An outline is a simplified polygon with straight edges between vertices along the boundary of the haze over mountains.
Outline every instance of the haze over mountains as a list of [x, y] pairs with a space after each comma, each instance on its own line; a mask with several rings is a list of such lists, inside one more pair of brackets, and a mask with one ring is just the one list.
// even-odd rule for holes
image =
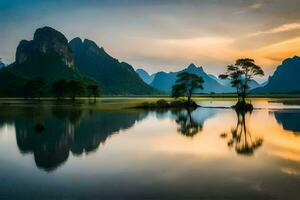
[[[140, 69], [136, 70], [136, 71], [142, 79], [153, 87], [159, 90], [163, 91], [167, 93], [170, 93], [172, 89], [172, 85], [176, 82], [177, 77], [176, 79], [177, 74], [181, 73], [182, 72], [187, 72], [196, 74], [200, 76], [204, 79], [204, 88], [203, 90], [199, 90], [196, 92], [201, 93], [230, 93], [236, 91], [232, 88], [229, 80], [222, 80], [213, 75], [209, 74], [208, 74], [204, 71], [203, 67], [198, 67], [194, 64], [190, 64], [189, 66], [182, 70], [177, 72], [163, 72], [163, 71], [155, 73], [151, 75], [145, 71], [146, 70]], [[261, 86], [255, 81], [251, 81], [250, 84], [251, 89], [253, 89]]]
[[[270, 76], [266, 82], [260, 84], [254, 80], [249, 83], [251, 93], [266, 94], [275, 93], [300, 93], [300, 81], [299, 77], [300, 73], [300, 57], [296, 56], [295, 57], [284, 60], [281, 65], [278, 66], [272, 76]], [[205, 81], [204, 86], [204, 90], [197, 92], [208, 93], [227, 93], [234, 92], [234, 90], [231, 86], [229, 80], [222, 80], [215, 76], [205, 72], [202, 67], [198, 67], [193, 64], [184, 69], [180, 71], [176, 72], [158, 72], [151, 75], [152, 80], [149, 84], [155, 88], [161, 90], [170, 94], [173, 83], [176, 81], [176, 75], [181, 72], [185, 71], [187, 72], [194, 73], [203, 77]], [[143, 80], [148, 79], [150, 75], [146, 76], [147, 72], [142, 74], [137, 72]]]

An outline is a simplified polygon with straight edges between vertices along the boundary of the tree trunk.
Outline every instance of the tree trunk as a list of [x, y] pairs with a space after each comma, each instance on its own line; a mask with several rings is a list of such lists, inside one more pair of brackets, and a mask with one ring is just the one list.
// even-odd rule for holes
[[188, 104], [190, 107], [191, 103], [191, 96], [192, 95], [188, 94]]
[[238, 100], [239, 103], [240, 101], [240, 95], [239, 90], [240, 89], [236, 88], [236, 92]]

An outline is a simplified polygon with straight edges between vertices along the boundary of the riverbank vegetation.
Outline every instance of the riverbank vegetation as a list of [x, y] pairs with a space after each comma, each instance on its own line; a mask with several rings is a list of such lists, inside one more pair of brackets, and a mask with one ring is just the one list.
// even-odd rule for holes
[[37, 77], [33, 79], [31, 79], [26, 81], [24, 88], [24, 98], [27, 99], [36, 99], [40, 100], [42, 96], [47, 96], [49, 93], [54, 96], [58, 100], [62, 100], [66, 98], [69, 98], [75, 101], [77, 97], [93, 97], [95, 101], [95, 99], [100, 96], [100, 89], [99, 85], [95, 84], [89, 84], [87, 85], [80, 81], [76, 80], [70, 80], [64, 79], [56, 81], [50, 86], [50, 91], [48, 90], [49, 86], [46, 85], [46, 82], [43, 77]]

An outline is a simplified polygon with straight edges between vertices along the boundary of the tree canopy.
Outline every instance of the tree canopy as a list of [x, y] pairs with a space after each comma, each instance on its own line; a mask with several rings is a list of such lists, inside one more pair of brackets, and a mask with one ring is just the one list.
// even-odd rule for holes
[[176, 98], [183, 96], [186, 96], [188, 99], [188, 103], [192, 102], [191, 101], [191, 98], [196, 89], [203, 89], [203, 85], [204, 81], [203, 78], [195, 74], [186, 72], [182, 72], [177, 75], [177, 79], [175, 84], [173, 85], [172, 90], [172, 96]]
[[219, 78], [224, 79], [229, 79], [231, 82], [231, 86], [236, 88], [236, 92], [240, 101], [245, 102], [245, 98], [246, 98], [249, 91], [249, 82], [252, 81], [255, 76], [263, 76], [264, 72], [260, 66], [256, 65], [254, 60], [249, 58], [244, 58], [236, 60], [235, 64], [231, 65], [228, 65], [225, 74], [223, 74], [219, 75]]
[[30, 98], [38, 97], [40, 100], [40, 98], [43, 94], [45, 89], [45, 81], [43, 77], [36, 77], [36, 78], [28, 80], [25, 84], [24, 89], [24, 91], [26, 95], [26, 97], [32, 97]]
[[58, 98], [63, 98], [69, 94], [69, 86], [68, 88], [69, 81], [64, 79], [56, 81], [52, 84], [51, 93]]
[[51, 93], [57, 97], [58, 98], [63, 98], [67, 96], [75, 100], [75, 98], [81, 95], [84, 95], [86, 89], [91, 90], [92, 90], [94, 96], [97, 95], [99, 95], [100, 90], [98, 85], [88, 85], [87, 88], [83, 82], [75, 80], [67, 80], [63, 79], [57, 81], [52, 84]]
[[75, 100], [76, 97], [82, 95], [84, 93], [85, 89], [82, 82], [80, 81], [72, 80], [70, 81], [69, 82], [68, 87], [72, 100]]

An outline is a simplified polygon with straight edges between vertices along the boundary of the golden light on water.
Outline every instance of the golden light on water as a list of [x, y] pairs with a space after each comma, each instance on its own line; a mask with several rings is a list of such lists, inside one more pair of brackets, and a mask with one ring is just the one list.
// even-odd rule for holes
[[[160, 118], [159, 122], [159, 126], [156, 126], [157, 120], [155, 116], [150, 117], [136, 124], [136, 126], [127, 131], [131, 134], [127, 135], [125, 130], [124, 133], [113, 136], [109, 142], [113, 144], [115, 139], [120, 145], [126, 141], [132, 143], [127, 148], [136, 147], [142, 152], [147, 151], [163, 154], [182, 156], [186, 155], [197, 156], [213, 159], [231, 157], [235, 154], [235, 149], [227, 146], [227, 140], [220, 137], [222, 133], [227, 132], [229, 133], [236, 125], [236, 115], [233, 111], [221, 112], [213, 115], [204, 121], [203, 129], [193, 137], [188, 137], [179, 133], [175, 134], [177, 130], [178, 126], [173, 120], [166, 118]], [[268, 111], [255, 111], [252, 115], [246, 116], [246, 125], [248, 130], [251, 134], [251, 138], [263, 138], [263, 146], [254, 151], [254, 155], [257, 159], [256, 162], [261, 162], [263, 163], [270, 159], [269, 156], [276, 158], [277, 157], [284, 160], [288, 160], [300, 162], [300, 137], [291, 131], [285, 130], [283, 128], [276, 120], [273, 114]]]

